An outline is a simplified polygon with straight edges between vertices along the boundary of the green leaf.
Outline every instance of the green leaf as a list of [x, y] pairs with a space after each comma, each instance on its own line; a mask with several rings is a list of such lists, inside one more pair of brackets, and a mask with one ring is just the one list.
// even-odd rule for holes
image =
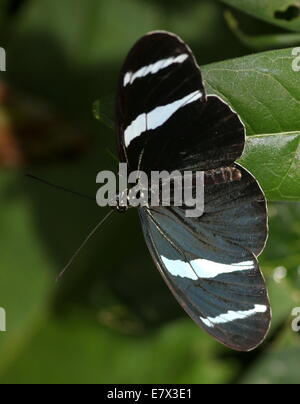
[[267, 134], [298, 131], [300, 127], [300, 72], [293, 71], [293, 63], [295, 58], [292, 54], [292, 49], [285, 49], [257, 54], [206, 66], [202, 68], [207, 91], [211, 94], [217, 94], [230, 103], [233, 108], [240, 116], [247, 128], [247, 135]]
[[245, 153], [241, 162], [258, 178], [269, 200], [278, 201], [300, 201], [300, 156], [299, 143], [300, 135], [299, 131], [300, 123], [300, 72], [293, 71], [292, 64], [294, 59], [291, 48], [283, 50], [267, 52], [210, 65], [203, 67], [203, 73], [208, 93], [219, 95], [231, 105], [245, 123], [248, 135], [256, 135], [256, 137], [248, 139]]
[[259, 181], [266, 194], [268, 201], [300, 201], [300, 132], [284, 133], [266, 135], [261, 135], [248, 137], [244, 154], [241, 162]]
[[298, 1], [290, 0], [222, 0], [223, 2], [255, 17], [284, 28], [295, 31], [300, 31], [300, 4]]

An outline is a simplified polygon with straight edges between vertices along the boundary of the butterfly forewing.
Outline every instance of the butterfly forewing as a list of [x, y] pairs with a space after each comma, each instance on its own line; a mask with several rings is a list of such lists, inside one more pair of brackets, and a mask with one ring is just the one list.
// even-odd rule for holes
[[242, 155], [245, 141], [245, 129], [237, 114], [225, 103], [219, 98], [215, 96], [206, 96], [200, 70], [190, 49], [182, 40], [175, 35], [163, 32], [154, 32], [144, 37], [138, 41], [129, 54], [121, 71], [118, 93], [117, 112], [118, 122], [120, 158], [128, 163], [132, 169], [142, 168], [146, 173], [155, 170], [181, 170], [190, 169], [207, 170], [231, 164]]
[[117, 111], [121, 159], [127, 158], [128, 163], [133, 169], [137, 168], [139, 156], [145, 145], [150, 131], [154, 131], [170, 119], [179, 110], [184, 106], [197, 102], [201, 106], [206, 98], [201, 74], [193, 55], [187, 45], [176, 36], [165, 32], [154, 32], [147, 35], [138, 41], [129, 54], [121, 71], [118, 94]]
[[236, 113], [226, 104], [216, 96], [208, 96], [204, 105], [196, 101], [181, 107], [174, 115], [173, 117], [155, 130], [148, 132], [148, 136], [141, 163], [141, 169], [146, 172], [153, 170], [161, 171], [166, 170], [170, 172], [174, 170], [186, 171], [193, 170], [203, 171], [213, 169], [220, 167], [225, 167], [235, 162], [242, 154], [245, 142], [245, 132], [244, 127]]

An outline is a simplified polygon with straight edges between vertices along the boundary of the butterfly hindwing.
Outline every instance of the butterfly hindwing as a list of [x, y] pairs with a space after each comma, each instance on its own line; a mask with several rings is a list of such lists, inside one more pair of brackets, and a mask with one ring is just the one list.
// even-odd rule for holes
[[166, 282], [179, 302], [195, 322], [225, 345], [237, 350], [248, 351], [254, 348], [262, 342], [270, 326], [270, 307], [265, 282], [259, 268], [255, 253], [260, 253], [265, 243], [267, 235], [267, 219], [264, 195], [256, 181], [245, 169], [237, 165], [242, 175], [239, 181], [207, 186], [205, 190], [205, 207], [203, 216], [199, 218], [186, 218], [184, 208], [174, 207], [165, 207], [142, 209], [141, 216], [146, 241], [155, 262]]

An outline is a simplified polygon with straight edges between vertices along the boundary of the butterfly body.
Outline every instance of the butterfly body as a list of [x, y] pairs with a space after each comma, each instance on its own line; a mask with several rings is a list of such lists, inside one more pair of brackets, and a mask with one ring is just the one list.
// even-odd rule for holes
[[[158, 31], [150, 33], [139, 40], [129, 53], [122, 68], [118, 89], [117, 112], [117, 133], [120, 161], [127, 164], [131, 172], [137, 170], [149, 176], [155, 171], [179, 172], [204, 173], [204, 211], [200, 217], [187, 217], [188, 206], [184, 203], [180, 206], [152, 206], [150, 202], [138, 209], [146, 242], [155, 264], [170, 289], [182, 307], [197, 324], [220, 342], [235, 350], [248, 351], [258, 346], [264, 339], [270, 327], [271, 314], [267, 290], [263, 276], [260, 271], [257, 258], [264, 249], [268, 233], [266, 201], [262, 190], [255, 178], [244, 168], [236, 163], [243, 153], [245, 142], [245, 127], [236, 112], [225, 102], [218, 97], [206, 94], [200, 70], [190, 49], [179, 37], [170, 33]], [[124, 211], [118, 202], [117, 210]]]

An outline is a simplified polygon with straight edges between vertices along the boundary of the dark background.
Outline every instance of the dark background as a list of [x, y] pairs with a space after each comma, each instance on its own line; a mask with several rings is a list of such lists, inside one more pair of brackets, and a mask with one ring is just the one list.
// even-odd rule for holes
[[[224, 348], [196, 327], [174, 300], [154, 266], [145, 245], [136, 211], [113, 216], [86, 247], [64, 277], [56, 285], [55, 278], [84, 238], [107, 212], [89, 201], [57, 191], [29, 180], [23, 175], [30, 173], [91, 196], [96, 192], [96, 174], [102, 170], [116, 170], [117, 164], [110, 154], [115, 152], [115, 137], [113, 132], [93, 117], [93, 103], [100, 98], [104, 113], [111, 119], [119, 69], [128, 50], [140, 36], [154, 29], [170, 30], [183, 37], [193, 49], [200, 65], [249, 54], [254, 51], [243, 46], [227, 26], [224, 16], [225, 7], [219, 1], [207, 0], [41, 0], [0, 1], [0, 45], [7, 51], [7, 72], [0, 74], [0, 306], [6, 308], [8, 332], [0, 334], [0, 383], [299, 383], [299, 336], [291, 330], [292, 308], [299, 306], [300, 264], [299, 243], [300, 239], [299, 204], [270, 204], [271, 234], [267, 249], [261, 258], [262, 267], [270, 289], [274, 318], [272, 330], [265, 344], [251, 354], [239, 354]], [[280, 32], [280, 30], [234, 11], [248, 34]]]

